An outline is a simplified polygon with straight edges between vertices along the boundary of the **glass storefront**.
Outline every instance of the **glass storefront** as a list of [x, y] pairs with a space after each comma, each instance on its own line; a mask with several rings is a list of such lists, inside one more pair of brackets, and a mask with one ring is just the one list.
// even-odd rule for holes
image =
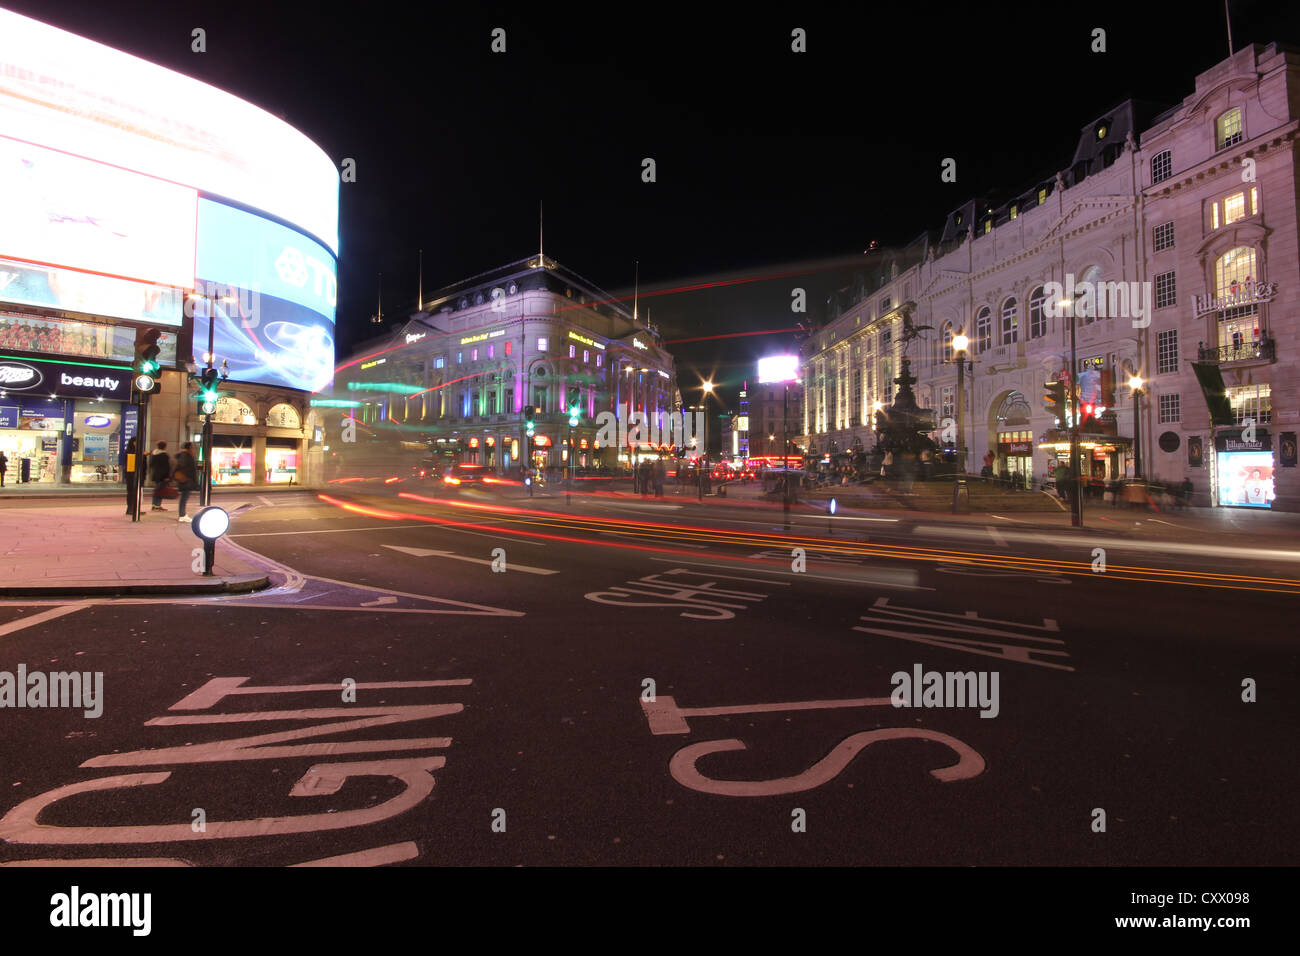
[[212, 476], [214, 485], [253, 484], [254, 453], [251, 438], [243, 439], [226, 439], [216, 436], [212, 452]]
[[267, 483], [297, 483], [299, 466], [298, 441], [293, 439], [267, 438], [265, 454], [265, 473], [264, 478]]
[[75, 401], [71, 437], [72, 442], [69, 480], [71, 484], [121, 482], [120, 455], [122, 444], [123, 413], [121, 403], [81, 399]]

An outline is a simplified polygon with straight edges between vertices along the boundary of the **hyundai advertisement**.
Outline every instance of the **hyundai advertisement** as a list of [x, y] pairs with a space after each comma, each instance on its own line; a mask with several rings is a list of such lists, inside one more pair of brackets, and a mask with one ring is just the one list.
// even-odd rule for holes
[[199, 288], [207, 298], [195, 304], [193, 348], [197, 356], [208, 348], [208, 303], [216, 317], [214, 348], [216, 356], [228, 363], [232, 380], [278, 385], [314, 392], [330, 386], [333, 377], [336, 280], [334, 256], [322, 245], [300, 233], [255, 214], [206, 199], [199, 200], [198, 267]]

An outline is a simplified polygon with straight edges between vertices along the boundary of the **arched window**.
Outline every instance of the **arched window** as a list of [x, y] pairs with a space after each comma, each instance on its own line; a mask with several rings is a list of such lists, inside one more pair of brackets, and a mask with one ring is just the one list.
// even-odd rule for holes
[[280, 403], [273, 406], [268, 412], [266, 422], [267, 426], [295, 429], [301, 428], [301, 419], [297, 410], [291, 405], [287, 403]]
[[1045, 309], [1046, 294], [1044, 288], [1039, 286], [1031, 294], [1029, 304], [1029, 320], [1030, 324], [1029, 335], [1030, 339], [1041, 337], [1046, 334], [1047, 328]]
[[954, 356], [953, 342], [954, 334], [952, 323], [944, 323], [942, 334], [942, 362], [949, 363], [953, 362]]
[[1030, 425], [1031, 420], [1031, 409], [1023, 393], [1016, 391], [1012, 391], [1001, 404], [997, 413], [998, 426]]
[[976, 331], [975, 342], [977, 354], [984, 353], [991, 345], [991, 339], [992, 325], [990, 308], [985, 307], [977, 314], [976, 323]]
[[247, 404], [232, 396], [223, 396], [218, 399], [212, 419], [214, 423], [225, 424], [256, 425], [256, 418], [252, 410]]
[[1001, 340], [1003, 345], [1016, 343], [1019, 339], [1018, 316], [1018, 301], [1012, 297], [1004, 301], [1001, 310]]
[[1223, 149], [1232, 146], [1241, 141], [1243, 135], [1241, 109], [1237, 108], [1232, 108], [1220, 115], [1216, 120], [1216, 149]]
[[[1256, 257], [1254, 247], [1242, 247], [1230, 249], [1217, 259], [1215, 265], [1215, 298], [1224, 298], [1239, 294], [1244, 283], [1253, 282], [1257, 277]], [[1222, 310], [1219, 314], [1220, 323], [1256, 315], [1258, 308], [1257, 304], [1249, 303]], [[1244, 335], [1252, 340], [1256, 337], [1257, 330], [1247, 321]], [[1237, 339], [1241, 339], [1242, 331], [1238, 329]], [[1233, 321], [1234, 328], [1240, 324]]]

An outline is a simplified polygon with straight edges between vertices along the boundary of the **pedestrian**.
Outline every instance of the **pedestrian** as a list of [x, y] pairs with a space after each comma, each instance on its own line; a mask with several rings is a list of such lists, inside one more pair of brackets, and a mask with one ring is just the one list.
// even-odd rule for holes
[[126, 515], [131, 516], [135, 514], [138, 469], [137, 456], [137, 439], [133, 436], [128, 441], [124, 453], [123, 470], [126, 487]]
[[197, 477], [198, 473], [195, 459], [193, 455], [192, 443], [186, 442], [176, 456], [172, 477], [176, 484], [179, 493], [178, 512], [178, 522], [188, 522], [192, 519], [186, 515], [187, 502], [191, 494], [198, 486]]
[[168, 511], [161, 504], [163, 489], [171, 476], [170, 457], [166, 451], [167, 443], [161, 440], [157, 442], [156, 449], [150, 457], [149, 468], [149, 476], [154, 485], [152, 497], [152, 511]]
[[0, 488], [4, 487], [5, 476], [8, 464], [8, 459], [4, 452], [0, 450]]
[[1193, 483], [1189, 477], [1185, 477], [1181, 485], [1181, 505], [1184, 510], [1190, 505], [1194, 489]]
[[664, 498], [664, 486], [667, 475], [667, 465], [662, 457], [654, 464], [654, 497], [659, 498]]

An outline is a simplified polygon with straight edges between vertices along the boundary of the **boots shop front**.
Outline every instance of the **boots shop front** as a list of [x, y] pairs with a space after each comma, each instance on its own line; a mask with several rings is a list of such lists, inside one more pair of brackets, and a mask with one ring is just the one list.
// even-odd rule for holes
[[0, 450], [7, 460], [4, 478], [5, 490], [28, 486], [63, 487], [122, 482], [121, 451], [124, 443], [137, 432], [136, 413], [130, 404], [131, 370], [128, 366], [89, 361], [65, 361], [30, 355], [0, 352]]

